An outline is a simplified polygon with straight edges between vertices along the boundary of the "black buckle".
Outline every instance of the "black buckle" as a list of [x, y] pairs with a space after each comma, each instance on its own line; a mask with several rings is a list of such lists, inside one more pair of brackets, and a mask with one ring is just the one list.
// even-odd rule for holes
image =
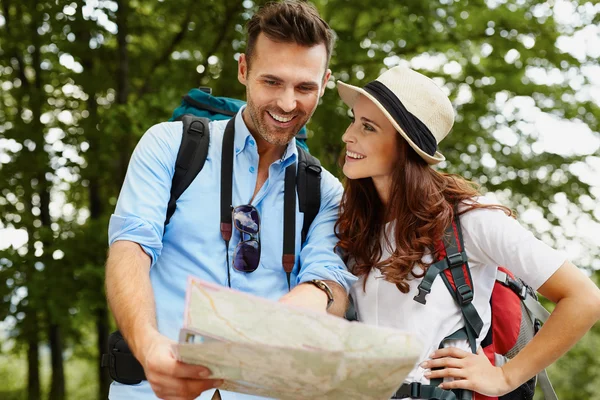
[[469, 286], [465, 284], [458, 287], [457, 288], [457, 294], [458, 300], [461, 305], [463, 305], [467, 304], [471, 302], [473, 298], [473, 292]]
[[410, 397], [413, 398], [420, 398], [421, 394], [421, 383], [419, 382], [412, 382], [410, 385]]
[[541, 328], [542, 324], [540, 320], [536, 318], [534, 322], [534, 334], [536, 334]]
[[[200, 120], [196, 120], [192, 122], [189, 127], [188, 132], [198, 134], [202, 136], [204, 133], [206, 128], [204, 122]], [[199, 124], [203, 127], [199, 129], [195, 127], [196, 124]]]
[[392, 397], [392, 399], [402, 399], [411, 398], [418, 399], [422, 397], [421, 388], [421, 382], [413, 382], [409, 384], [404, 382]]
[[430, 293], [430, 290], [424, 288], [420, 286], [418, 288], [419, 292], [413, 299], [421, 304], [425, 305], [426, 303], [426, 298], [425, 300], [426, 295]]
[[517, 279], [514, 279], [507, 275], [507, 283], [509, 288], [518, 295], [521, 299], [525, 299], [525, 298], [527, 294], [527, 287], [522, 282]]
[[459, 252], [461, 253], [451, 254], [453, 255], [447, 255], [447, 259], [449, 267], [452, 268], [459, 266], [461, 266], [465, 263], [466, 259], [463, 252]]
[[321, 167], [317, 165], [312, 165], [312, 164], [307, 166], [307, 170], [314, 174], [319, 174], [322, 172], [322, 168]]

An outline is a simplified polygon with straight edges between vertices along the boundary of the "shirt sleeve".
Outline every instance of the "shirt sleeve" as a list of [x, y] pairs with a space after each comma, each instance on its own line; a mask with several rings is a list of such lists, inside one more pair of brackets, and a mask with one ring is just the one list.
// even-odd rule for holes
[[[503, 210], [491, 209], [476, 209], [461, 215], [461, 221], [465, 247], [469, 260], [486, 265], [497, 265], [506, 267], [537, 291], [558, 269], [567, 259], [567, 255], [563, 252], [554, 249], [538, 239], [515, 219], [506, 215]], [[478, 202], [491, 205], [491, 201], [481, 197]]]
[[160, 123], [152, 127], [143, 135], [133, 152], [115, 210], [109, 221], [109, 245], [120, 240], [126, 240], [138, 243], [150, 257], [153, 266], [162, 251], [162, 239], [167, 207], [170, 196], [171, 183], [174, 172], [175, 162], [182, 133], [182, 126], [180, 122]]
[[335, 234], [335, 225], [339, 212], [339, 206], [343, 191], [342, 186], [338, 180], [323, 168], [321, 186], [321, 204], [319, 212], [316, 216], [308, 232], [306, 241], [300, 253], [300, 269], [297, 279], [298, 284], [314, 279], [329, 280], [339, 283], [348, 292], [357, 278], [348, 271], [341, 258], [334, 250], [337, 243], [337, 238]]

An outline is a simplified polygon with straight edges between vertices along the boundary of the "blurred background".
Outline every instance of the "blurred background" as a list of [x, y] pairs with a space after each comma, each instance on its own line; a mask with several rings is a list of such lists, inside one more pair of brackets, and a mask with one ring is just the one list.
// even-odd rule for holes
[[[245, 47], [244, 24], [263, 1], [217, 0], [86, 0], [0, 0], [0, 385], [0, 399], [106, 399], [109, 380], [98, 359], [114, 324], [106, 305], [103, 286], [104, 262], [107, 249], [107, 221], [114, 207], [131, 152], [141, 135], [152, 125], [168, 119], [190, 87], [211, 86], [215, 95], [244, 98], [244, 88], [236, 79], [237, 59]], [[373, 0], [366, 2], [343, 0], [314, 0], [315, 4], [339, 37], [331, 65], [334, 78], [361, 85], [375, 78], [383, 69], [400, 64], [409, 65], [434, 78], [451, 97], [458, 117], [452, 133], [440, 146], [448, 160], [439, 166], [441, 170], [459, 173], [481, 185], [484, 192], [518, 211], [519, 220], [548, 244], [566, 250], [577, 265], [598, 282], [600, 278], [600, 132], [600, 5], [597, 1], [475, 0]], [[560, 399], [600, 399], [600, 327], [598, 323], [572, 351], [549, 369]], [[336, 160], [342, 147], [340, 138], [348, 124], [347, 111], [338, 98], [332, 80], [309, 126], [309, 147], [331, 171], [341, 176]]]

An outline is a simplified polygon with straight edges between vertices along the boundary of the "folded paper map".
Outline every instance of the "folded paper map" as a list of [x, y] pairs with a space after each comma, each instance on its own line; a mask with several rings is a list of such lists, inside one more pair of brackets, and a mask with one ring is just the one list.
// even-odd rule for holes
[[181, 362], [206, 366], [212, 371], [214, 378], [225, 380], [220, 389], [279, 399], [341, 399], [380, 400], [389, 399], [401, 384], [416, 362], [422, 346], [416, 337], [405, 332], [363, 324], [282, 304], [195, 279], [191, 277], [188, 284], [184, 324], [180, 334], [180, 343], [175, 346], [175, 354]]

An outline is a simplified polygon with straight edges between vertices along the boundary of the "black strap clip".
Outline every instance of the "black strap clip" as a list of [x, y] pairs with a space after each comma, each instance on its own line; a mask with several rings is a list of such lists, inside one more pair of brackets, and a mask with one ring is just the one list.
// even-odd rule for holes
[[419, 292], [413, 299], [421, 304], [425, 305], [426, 303], [426, 295], [430, 293], [431, 292], [430, 289], [422, 288], [424, 287], [419, 286], [418, 288]]
[[463, 252], [458, 252], [460, 253], [451, 254], [446, 257], [450, 268], [454, 268], [460, 266], [462, 266], [467, 260], [466, 254]]
[[522, 299], [526, 299], [525, 298], [527, 294], [527, 287], [520, 280], [507, 276], [507, 281], [508, 287]]
[[392, 399], [400, 399], [411, 398], [418, 399], [422, 397], [421, 382], [413, 382], [409, 384], [405, 383], [401, 385], [401, 386], [393, 396]]
[[321, 174], [322, 170], [322, 169], [320, 166], [316, 165], [307, 165], [306, 169], [312, 173], [317, 175]]
[[206, 131], [206, 127], [205, 123], [201, 120], [196, 120], [192, 121], [188, 129], [188, 132], [200, 135], [202, 137]]
[[463, 306], [472, 302], [473, 298], [473, 292], [470, 286], [469, 286], [465, 284], [465, 285], [458, 286], [456, 291], [458, 299], [459, 305]]
[[410, 397], [413, 398], [420, 398], [421, 394], [421, 383], [419, 382], [412, 382], [410, 385]]

